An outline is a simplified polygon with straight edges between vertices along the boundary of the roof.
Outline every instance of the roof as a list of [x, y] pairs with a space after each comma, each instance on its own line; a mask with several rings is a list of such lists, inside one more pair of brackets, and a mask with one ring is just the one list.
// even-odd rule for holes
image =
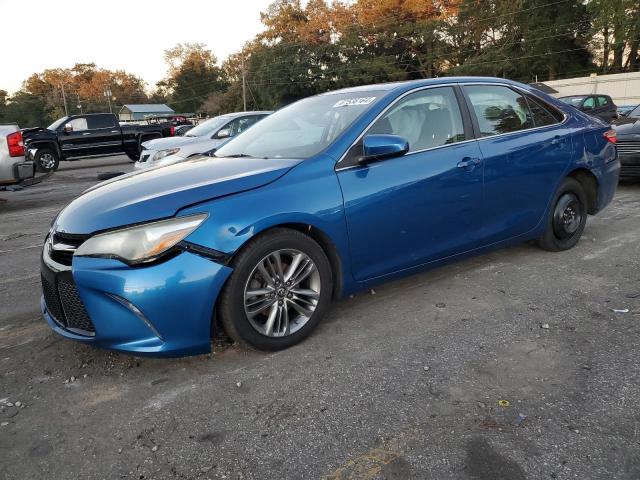
[[533, 82], [535, 83], [530, 83], [529, 85], [545, 93], [550, 94], [559, 93], [557, 90], [546, 84], [541, 82]]
[[125, 108], [134, 113], [174, 113], [174, 110], [169, 107], [165, 104], [126, 104], [121, 108]]
[[231, 118], [233, 118], [246, 115], [261, 114], [267, 115], [273, 113], [273, 111], [242, 111], [240, 112], [233, 112], [220, 115], [220, 117]]
[[328, 95], [346, 93], [356, 93], [372, 91], [381, 91], [388, 92], [394, 90], [409, 90], [417, 87], [433, 85], [457, 83], [490, 83], [494, 82], [522, 86], [520, 83], [508, 79], [493, 77], [483, 77], [479, 76], [473, 77], [460, 77], [453, 76], [449, 77], [437, 77], [425, 79], [421, 79], [384, 83], [365, 85], [353, 87], [349, 87], [337, 90], [326, 92], [320, 95]]

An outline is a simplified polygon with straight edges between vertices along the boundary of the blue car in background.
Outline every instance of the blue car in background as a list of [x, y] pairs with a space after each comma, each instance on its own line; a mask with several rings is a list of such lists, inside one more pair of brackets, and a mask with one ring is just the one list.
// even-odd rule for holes
[[213, 157], [200, 157], [168, 167], [129, 174], [95, 186], [70, 203], [54, 220], [43, 249], [41, 269], [43, 292], [41, 307], [49, 326], [65, 337], [107, 348], [142, 354], [173, 356], [208, 352], [218, 324], [234, 339], [257, 349], [274, 350], [288, 347], [306, 338], [327, 314], [332, 300], [393, 278], [497, 248], [533, 239], [550, 252], [575, 247], [583, 231], [588, 214], [596, 214], [613, 199], [620, 169], [613, 132], [603, 123], [528, 86], [502, 79], [453, 77], [349, 88], [304, 99], [274, 113], [220, 148]]

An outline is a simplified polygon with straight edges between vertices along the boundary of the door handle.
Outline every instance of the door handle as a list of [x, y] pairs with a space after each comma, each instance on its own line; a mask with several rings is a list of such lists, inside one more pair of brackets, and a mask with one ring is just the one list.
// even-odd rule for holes
[[118, 131], [116, 130], [112, 130], [111, 133], [118, 133]]
[[92, 134], [90, 132], [86, 132], [82, 134], [83, 136], [90, 135]]
[[480, 164], [481, 162], [480, 158], [473, 157], [464, 157], [457, 165], [458, 168], [462, 168], [468, 171], [469, 171], [473, 170], [476, 166]]
[[552, 139], [551, 144], [554, 145], [564, 145], [566, 139], [565, 137], [557, 136], [556, 136]]

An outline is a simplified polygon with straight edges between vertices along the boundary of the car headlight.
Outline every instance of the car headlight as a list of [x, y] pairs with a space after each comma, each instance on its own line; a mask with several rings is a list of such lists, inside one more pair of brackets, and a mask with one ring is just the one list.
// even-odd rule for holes
[[108, 258], [113, 258], [121, 260], [128, 264], [138, 264], [153, 261], [166, 252], [191, 233], [207, 218], [207, 214], [193, 215], [152, 222], [133, 227], [129, 227], [93, 236], [83, 243], [75, 252], [74, 256], [84, 256]]
[[168, 156], [176, 154], [181, 150], [178, 148], [174, 148], [172, 149], [160, 150], [156, 152], [153, 158], [154, 161], [160, 160]]

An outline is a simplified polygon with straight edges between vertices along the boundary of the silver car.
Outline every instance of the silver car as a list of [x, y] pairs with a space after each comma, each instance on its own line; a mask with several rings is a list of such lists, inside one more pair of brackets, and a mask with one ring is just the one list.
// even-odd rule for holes
[[0, 185], [15, 184], [34, 176], [34, 163], [25, 161], [25, 151], [22, 134], [16, 124], [0, 124]]
[[139, 161], [135, 162], [134, 168], [137, 170], [174, 164], [189, 158], [215, 149], [232, 137], [236, 136], [260, 120], [272, 113], [268, 111], [254, 111], [232, 113], [219, 116], [206, 120], [188, 131], [184, 136], [176, 137], [169, 137], [151, 140], [143, 143]]

